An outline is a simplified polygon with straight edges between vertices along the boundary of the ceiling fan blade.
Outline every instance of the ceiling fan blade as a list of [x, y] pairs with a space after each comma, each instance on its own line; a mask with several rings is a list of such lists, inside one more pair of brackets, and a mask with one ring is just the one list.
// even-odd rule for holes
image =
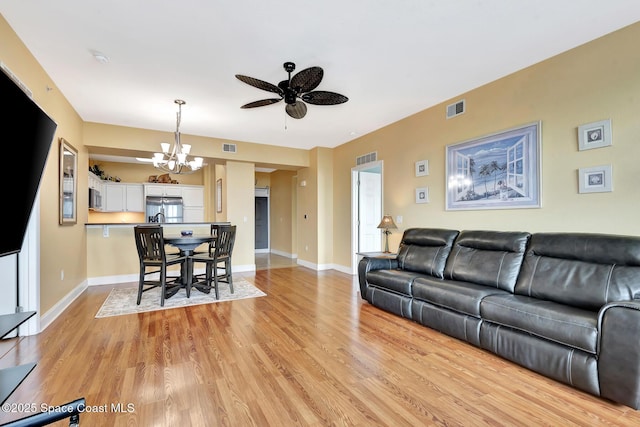
[[307, 110], [306, 104], [302, 101], [298, 101], [292, 104], [287, 104], [285, 108], [286, 111], [289, 116], [295, 119], [299, 119], [303, 118], [306, 114]]
[[248, 103], [240, 107], [244, 109], [270, 105], [280, 101], [283, 99], [281, 98], [271, 98], [269, 99], [265, 99]]
[[301, 96], [303, 100], [311, 104], [318, 105], [334, 105], [344, 103], [348, 101], [348, 98], [345, 96], [337, 93], [326, 91], [314, 91], [312, 92], [306, 93]]
[[242, 75], [237, 74], [235, 77], [243, 82], [259, 89], [283, 95], [283, 91], [277, 86], [262, 80]]
[[311, 91], [317, 87], [322, 80], [323, 76], [323, 69], [317, 66], [305, 69], [301, 71], [291, 78], [291, 82], [290, 86], [299, 93], [303, 93]]

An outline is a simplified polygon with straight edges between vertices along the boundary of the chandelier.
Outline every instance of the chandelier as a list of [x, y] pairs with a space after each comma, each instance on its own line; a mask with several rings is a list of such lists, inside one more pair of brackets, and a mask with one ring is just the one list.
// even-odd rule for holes
[[182, 105], [186, 104], [185, 100], [177, 99], [174, 101], [178, 106], [177, 118], [176, 123], [175, 142], [173, 146], [166, 142], [160, 143], [162, 152], [154, 153], [152, 160], [154, 167], [163, 171], [175, 174], [187, 174], [195, 172], [203, 166], [203, 157], [196, 157], [191, 160], [188, 159], [191, 147], [189, 144], [182, 144], [180, 138], [180, 133], [181, 113]]

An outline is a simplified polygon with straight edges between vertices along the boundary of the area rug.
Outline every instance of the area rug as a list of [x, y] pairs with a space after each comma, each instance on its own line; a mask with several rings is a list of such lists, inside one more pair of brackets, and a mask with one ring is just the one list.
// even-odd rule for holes
[[219, 287], [219, 299], [215, 300], [215, 294], [213, 289], [209, 295], [192, 288], [190, 298], [187, 298], [185, 289], [180, 289], [176, 294], [165, 300], [164, 308], [160, 306], [160, 288], [154, 288], [143, 293], [140, 305], [136, 305], [137, 295], [137, 287], [119, 287], [112, 290], [99, 310], [95, 317], [100, 318], [168, 309], [189, 306], [222, 302], [266, 296], [266, 294], [244, 279], [233, 279], [234, 293], [230, 293], [228, 285], [223, 283]]

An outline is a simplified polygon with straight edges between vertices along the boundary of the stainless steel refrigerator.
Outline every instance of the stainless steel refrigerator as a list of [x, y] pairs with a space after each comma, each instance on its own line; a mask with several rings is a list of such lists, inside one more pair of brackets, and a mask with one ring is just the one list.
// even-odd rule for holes
[[156, 196], [146, 196], [146, 216], [148, 222], [183, 223], [183, 201], [182, 197]]

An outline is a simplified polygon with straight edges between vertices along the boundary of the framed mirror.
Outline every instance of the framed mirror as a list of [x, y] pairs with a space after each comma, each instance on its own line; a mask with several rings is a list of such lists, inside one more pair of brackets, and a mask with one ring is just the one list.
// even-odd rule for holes
[[59, 178], [60, 182], [59, 193], [59, 221], [61, 225], [74, 224], [77, 222], [77, 193], [78, 153], [76, 149], [64, 139], [60, 137], [59, 142]]

